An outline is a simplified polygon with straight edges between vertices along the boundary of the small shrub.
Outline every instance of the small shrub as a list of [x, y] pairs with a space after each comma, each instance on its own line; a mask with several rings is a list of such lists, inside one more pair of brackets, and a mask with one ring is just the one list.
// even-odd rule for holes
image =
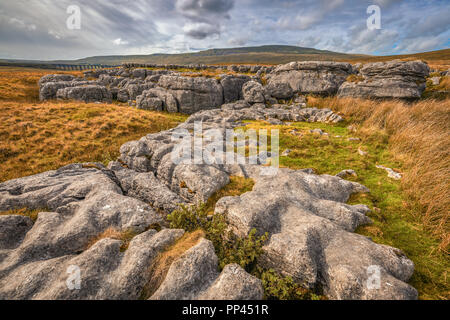
[[262, 253], [262, 247], [264, 243], [268, 238], [268, 234], [257, 236], [257, 230], [252, 230], [246, 238], [239, 238], [231, 232], [227, 230], [227, 225], [224, 216], [217, 214], [213, 216], [209, 216], [206, 204], [203, 203], [196, 206], [190, 206], [180, 205], [180, 207], [168, 216], [171, 228], [177, 228], [186, 230], [188, 232], [193, 232], [202, 229], [205, 233], [205, 237], [213, 243], [217, 255], [219, 259], [219, 266], [222, 270], [227, 264], [237, 263], [243, 268], [250, 272], [255, 267], [257, 259]]
[[266, 271], [259, 270], [259, 277], [262, 281], [263, 286], [266, 299], [271, 300], [323, 300], [324, 298], [314, 293], [310, 290], [304, 288], [294, 282], [291, 277], [282, 277], [277, 274], [274, 270], [271, 269]]

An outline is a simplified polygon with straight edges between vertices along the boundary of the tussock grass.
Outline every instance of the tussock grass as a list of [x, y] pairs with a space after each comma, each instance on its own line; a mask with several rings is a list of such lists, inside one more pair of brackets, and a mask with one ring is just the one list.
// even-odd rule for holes
[[0, 67], [0, 101], [29, 102], [39, 102], [39, 94], [37, 84], [40, 78], [45, 75], [53, 73], [58, 74], [71, 74], [75, 76], [82, 76], [82, 72], [70, 71], [72, 72], [56, 70], [44, 70], [28, 68], [8, 67]]
[[425, 226], [441, 239], [440, 248], [448, 253], [450, 242], [450, 228], [449, 219], [450, 197], [447, 192], [450, 188], [450, 100], [439, 101], [433, 100], [425, 100], [411, 104], [399, 101], [373, 101], [347, 98], [341, 99], [336, 97], [330, 98], [320, 98], [310, 97], [309, 102], [312, 106], [321, 107], [328, 107], [343, 114], [353, 122], [360, 126], [359, 134], [368, 142], [378, 136], [382, 136], [389, 141], [389, 150], [395, 159], [402, 162], [404, 167], [404, 179], [402, 179], [402, 190], [419, 204], [421, 217]]

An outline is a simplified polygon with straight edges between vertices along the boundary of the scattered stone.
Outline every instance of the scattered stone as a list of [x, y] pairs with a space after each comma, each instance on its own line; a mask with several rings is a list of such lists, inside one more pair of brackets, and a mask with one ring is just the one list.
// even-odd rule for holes
[[402, 174], [394, 171], [393, 169], [385, 167], [381, 165], [376, 165], [377, 168], [385, 170], [388, 174], [388, 177], [393, 179], [396, 180], [401, 180], [402, 178]]
[[283, 121], [282, 121], [278, 119], [273, 118], [269, 118], [268, 120], [267, 118], [267, 122], [272, 125], [282, 125], [284, 124]]
[[344, 170], [337, 174], [336, 176], [342, 178], [346, 178], [344, 177], [350, 176], [357, 177], [357, 175], [355, 171], [351, 169], [346, 169], [348, 170]]
[[430, 80], [433, 86], [434, 84], [435, 86], [440, 84], [441, 77], [433, 77], [431, 78], [430, 79]]
[[367, 156], [368, 154], [369, 153], [365, 151], [360, 148], [358, 148], [358, 154], [362, 156]]
[[286, 149], [282, 154], [283, 158], [284, 157], [290, 156], [288, 155], [293, 151], [289, 149]]
[[324, 132], [320, 129], [314, 129], [309, 131], [311, 132], [309, 133], [316, 134], [317, 134], [321, 136], [325, 134], [325, 132]]
[[307, 101], [306, 97], [304, 96], [297, 96], [294, 101], [295, 103], [299, 104], [306, 105]]

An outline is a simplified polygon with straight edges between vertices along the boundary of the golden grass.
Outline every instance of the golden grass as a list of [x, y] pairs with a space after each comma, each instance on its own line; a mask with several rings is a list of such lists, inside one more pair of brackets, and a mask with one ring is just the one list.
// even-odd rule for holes
[[422, 220], [425, 226], [441, 239], [440, 248], [448, 253], [450, 242], [450, 228], [449, 219], [450, 197], [448, 193], [450, 189], [450, 100], [439, 101], [435, 100], [425, 100], [411, 104], [399, 101], [373, 101], [338, 97], [323, 98], [311, 97], [307, 100], [311, 106], [322, 107], [328, 107], [343, 114], [349, 119], [360, 126], [359, 133], [366, 139], [371, 139], [375, 136], [384, 135], [389, 141], [389, 148], [395, 159], [401, 161], [404, 165], [404, 177], [402, 181], [402, 187], [406, 194], [418, 204], [422, 215]]
[[126, 231], [119, 231], [116, 229], [112, 227], [109, 228], [99, 235], [91, 239], [86, 247], [86, 250], [90, 248], [94, 245], [99, 241], [103, 239], [111, 239], [118, 240], [122, 241], [121, 251], [125, 251], [128, 247], [131, 241], [137, 234], [134, 232], [130, 230]]
[[[38, 91], [37, 82], [40, 77], [50, 71], [9, 68], [0, 68], [0, 136], [0, 182], [58, 168], [74, 162], [101, 162], [106, 163], [117, 158], [120, 146], [126, 142], [138, 139], [147, 134], [169, 129], [175, 126], [187, 118], [183, 115], [162, 113], [139, 110], [116, 104], [87, 104], [80, 102], [62, 102], [56, 101], [38, 102]], [[33, 80], [24, 81], [23, 77]]]
[[36, 209], [32, 210], [27, 208], [23, 208], [21, 209], [17, 209], [1, 212], [0, 211], [0, 216], [4, 216], [17, 215], [29, 217], [34, 223], [38, 218], [38, 216], [40, 212], [45, 212], [49, 210], [45, 209]]
[[38, 102], [39, 98], [39, 93], [37, 89], [37, 84], [40, 78], [45, 75], [54, 73], [63, 74], [71, 74], [77, 76], [81, 76], [83, 73], [74, 71], [68, 72], [69, 71], [44, 70], [28, 68], [6, 67], [0, 67], [0, 101], [29, 102]]
[[206, 204], [207, 211], [209, 215], [214, 214], [215, 209], [215, 205], [219, 199], [229, 196], [239, 196], [243, 194], [252, 190], [255, 183], [253, 179], [236, 176], [230, 176], [230, 183], [220, 190], [218, 191], [210, 197]]
[[165, 251], [163, 253], [159, 254], [157, 258], [150, 268], [150, 281], [145, 287], [142, 294], [143, 298], [147, 299], [155, 293], [165, 279], [171, 265], [176, 260], [188, 250], [196, 245], [201, 239], [205, 237], [204, 231], [200, 230], [191, 233], [187, 233], [173, 245]]

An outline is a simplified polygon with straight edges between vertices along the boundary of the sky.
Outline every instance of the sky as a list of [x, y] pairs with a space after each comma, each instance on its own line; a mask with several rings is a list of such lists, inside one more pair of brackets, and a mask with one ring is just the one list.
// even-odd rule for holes
[[[450, 48], [450, 0], [444, 0], [273, 0], [72, 0], [0, 0], [0, 58], [49, 60], [62, 59], [74, 59], [102, 55], [118, 55], [191, 52], [214, 48], [225, 48], [274, 44], [299, 46], [340, 52], [382, 55], [412, 53]], [[368, 29], [367, 21], [371, 14], [366, 11], [370, 5], [379, 5], [381, 16], [380, 29]]]

